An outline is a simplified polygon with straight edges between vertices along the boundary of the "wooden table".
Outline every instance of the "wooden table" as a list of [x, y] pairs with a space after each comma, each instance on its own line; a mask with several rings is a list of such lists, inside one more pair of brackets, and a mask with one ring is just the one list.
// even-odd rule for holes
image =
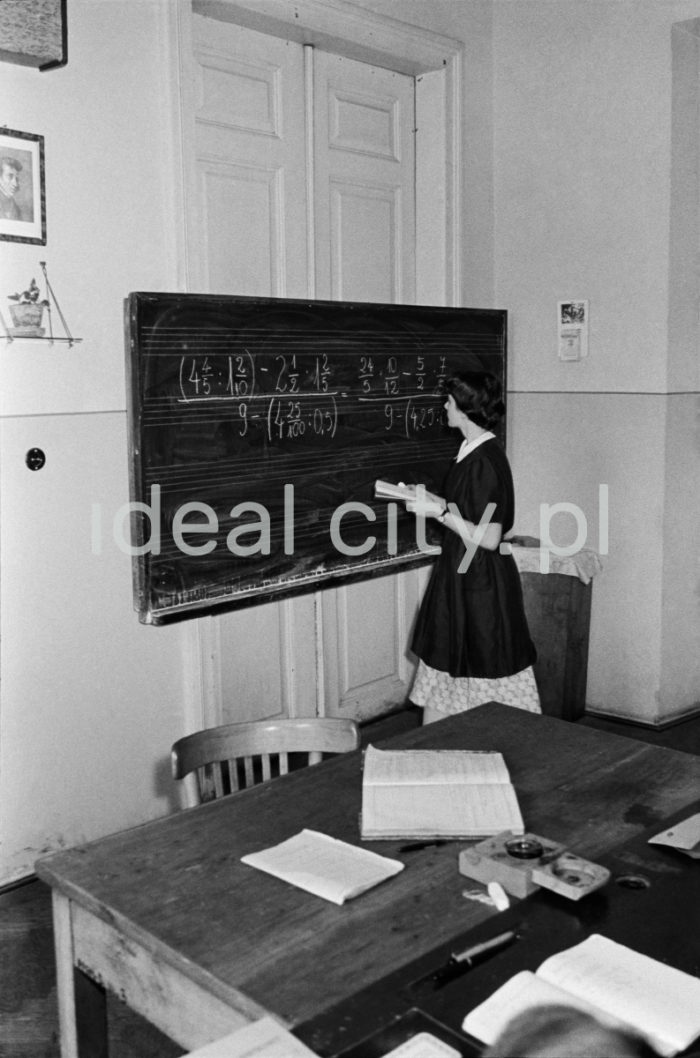
[[[344, 906], [335, 906], [240, 863], [241, 855], [274, 844], [307, 826], [359, 845], [358, 819], [361, 799], [361, 753], [348, 754], [230, 797], [39, 860], [35, 870], [53, 889], [62, 1058], [99, 1058], [106, 1053], [105, 986], [186, 1049], [193, 1049], [269, 1012], [290, 1029], [317, 1017], [355, 992], [485, 921], [492, 911], [461, 896], [466, 881], [457, 871], [458, 843], [405, 854], [407, 868], [400, 875]], [[528, 829], [562, 842], [593, 861], [694, 802], [700, 788], [700, 758], [493, 703], [392, 739], [392, 746], [500, 750], [505, 756]], [[371, 842], [373, 850], [397, 857], [398, 842]]]

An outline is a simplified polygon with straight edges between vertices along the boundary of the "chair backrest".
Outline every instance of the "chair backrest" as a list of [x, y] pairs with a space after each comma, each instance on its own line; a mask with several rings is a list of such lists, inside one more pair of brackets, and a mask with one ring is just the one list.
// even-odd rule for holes
[[[174, 743], [171, 753], [172, 776], [175, 780], [184, 780], [187, 808], [220, 797], [287, 773], [291, 767], [320, 763], [324, 754], [337, 754], [357, 749], [360, 744], [359, 728], [354, 721], [336, 718], [310, 718], [243, 722], [214, 727], [183, 737]], [[290, 753], [299, 756], [290, 762]]]

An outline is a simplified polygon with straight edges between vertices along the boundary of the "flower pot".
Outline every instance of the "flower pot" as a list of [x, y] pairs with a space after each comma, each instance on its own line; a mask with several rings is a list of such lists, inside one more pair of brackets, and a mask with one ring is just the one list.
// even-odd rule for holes
[[43, 336], [44, 330], [41, 326], [44, 308], [43, 304], [34, 303], [24, 304], [10, 305], [10, 312], [16, 333], [27, 336]]

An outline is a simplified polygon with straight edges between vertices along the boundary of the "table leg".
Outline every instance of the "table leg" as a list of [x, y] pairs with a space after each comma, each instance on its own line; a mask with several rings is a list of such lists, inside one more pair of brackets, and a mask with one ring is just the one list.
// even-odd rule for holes
[[52, 893], [54, 938], [56, 961], [61, 1058], [107, 1058], [106, 994], [103, 988], [88, 978], [78, 969], [74, 967], [74, 951], [70, 900], [54, 889]]
[[107, 1009], [105, 988], [95, 982], [76, 967], [74, 974], [75, 1005], [78, 1041], [78, 1054], [83, 1058], [108, 1058]]

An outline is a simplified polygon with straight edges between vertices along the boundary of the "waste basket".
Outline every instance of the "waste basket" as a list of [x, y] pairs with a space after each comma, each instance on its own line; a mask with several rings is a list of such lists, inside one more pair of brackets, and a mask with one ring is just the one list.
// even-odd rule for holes
[[539, 655], [534, 667], [543, 713], [568, 720], [581, 718], [585, 710], [592, 587], [592, 578], [603, 568], [596, 551], [584, 548], [569, 557], [550, 552], [545, 556], [535, 538], [514, 537], [510, 542], [521, 577], [525, 609], [531, 635]]

